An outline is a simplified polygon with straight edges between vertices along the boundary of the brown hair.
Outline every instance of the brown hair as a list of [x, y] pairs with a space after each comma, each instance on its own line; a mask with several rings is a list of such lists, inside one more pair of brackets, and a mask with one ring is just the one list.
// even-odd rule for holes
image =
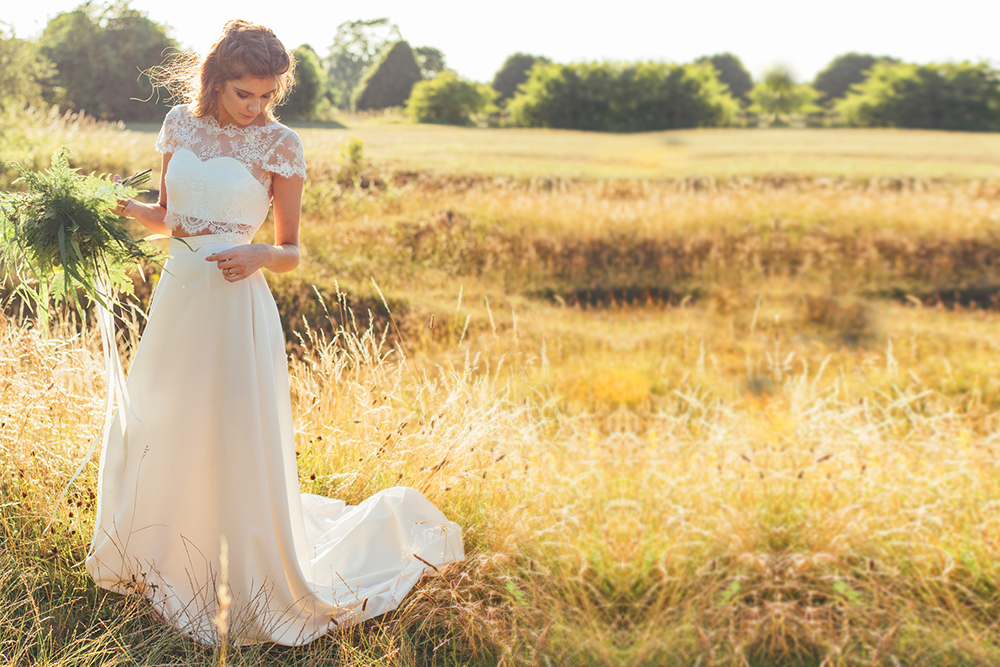
[[233, 20], [226, 23], [222, 33], [203, 58], [184, 53], [174, 57], [170, 63], [151, 72], [151, 77], [155, 83], [168, 89], [173, 97], [191, 101], [191, 114], [200, 118], [217, 112], [217, 85], [223, 85], [228, 81], [250, 76], [259, 78], [276, 77], [277, 91], [264, 111], [268, 119], [275, 120], [274, 110], [290, 92], [294, 78], [295, 59], [269, 28], [241, 20]]

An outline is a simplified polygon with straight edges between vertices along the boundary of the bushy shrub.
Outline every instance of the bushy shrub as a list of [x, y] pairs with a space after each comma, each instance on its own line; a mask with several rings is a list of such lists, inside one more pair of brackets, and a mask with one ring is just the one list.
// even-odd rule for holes
[[291, 93], [282, 105], [280, 110], [283, 117], [303, 120], [313, 118], [325, 93], [325, 86], [327, 77], [317, 53], [308, 45], [303, 45], [294, 50], [294, 55], [297, 61], [294, 76], [294, 85]]
[[407, 104], [407, 112], [414, 122], [456, 125], [470, 125], [475, 114], [496, 110], [492, 103], [496, 93], [491, 87], [462, 79], [455, 72], [446, 70], [437, 75], [434, 79], [419, 82], [414, 86]]
[[356, 111], [375, 110], [404, 105], [409, 97], [414, 84], [421, 80], [421, 71], [410, 46], [406, 41], [400, 40], [387, 48], [363, 76], [355, 92], [352, 106]]
[[725, 125], [738, 110], [738, 105], [717, 78], [713, 67], [706, 63], [684, 65], [650, 62], [624, 64], [610, 63], [536, 64], [527, 80], [506, 106], [512, 121], [519, 126], [624, 132], [648, 131]]
[[974, 131], [1000, 131], [1000, 73], [985, 63], [952, 63], [924, 65], [880, 62], [875, 64], [866, 80], [853, 88], [852, 92], [834, 106], [846, 124], [862, 127], [887, 127]]

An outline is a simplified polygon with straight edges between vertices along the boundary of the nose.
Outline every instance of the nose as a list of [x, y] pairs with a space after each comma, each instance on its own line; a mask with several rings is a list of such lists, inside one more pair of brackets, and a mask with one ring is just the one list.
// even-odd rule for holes
[[253, 112], [258, 112], [260, 108], [260, 100], [256, 98], [252, 98], [249, 104], [249, 110]]

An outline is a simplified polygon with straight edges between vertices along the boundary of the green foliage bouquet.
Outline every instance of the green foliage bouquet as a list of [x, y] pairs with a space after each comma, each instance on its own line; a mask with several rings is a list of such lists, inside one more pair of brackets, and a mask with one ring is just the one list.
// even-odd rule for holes
[[120, 201], [136, 196], [149, 177], [148, 170], [119, 183], [112, 182], [107, 175], [81, 175], [67, 164], [68, 149], [64, 147], [54, 154], [48, 171], [33, 171], [19, 166], [20, 176], [15, 183], [24, 183], [25, 191], [0, 193], [0, 273], [15, 281], [17, 289], [36, 305], [39, 319], [45, 329], [50, 299], [58, 303], [71, 303], [82, 313], [78, 290], [82, 290], [89, 299], [109, 309], [119, 303], [116, 295], [121, 292], [133, 295], [133, 285], [128, 273], [145, 261], [163, 262], [163, 254], [145, 241], [136, 241], [129, 236], [122, 217], [113, 212]]

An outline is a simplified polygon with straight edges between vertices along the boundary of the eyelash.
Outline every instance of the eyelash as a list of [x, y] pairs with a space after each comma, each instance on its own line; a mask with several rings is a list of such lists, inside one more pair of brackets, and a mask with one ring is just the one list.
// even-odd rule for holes
[[[251, 95], [247, 95], [237, 92], [238, 96], [242, 99], [248, 99]], [[270, 100], [272, 96], [273, 95], [269, 94], [264, 96], [263, 95], [263, 99], [268, 100]]]

